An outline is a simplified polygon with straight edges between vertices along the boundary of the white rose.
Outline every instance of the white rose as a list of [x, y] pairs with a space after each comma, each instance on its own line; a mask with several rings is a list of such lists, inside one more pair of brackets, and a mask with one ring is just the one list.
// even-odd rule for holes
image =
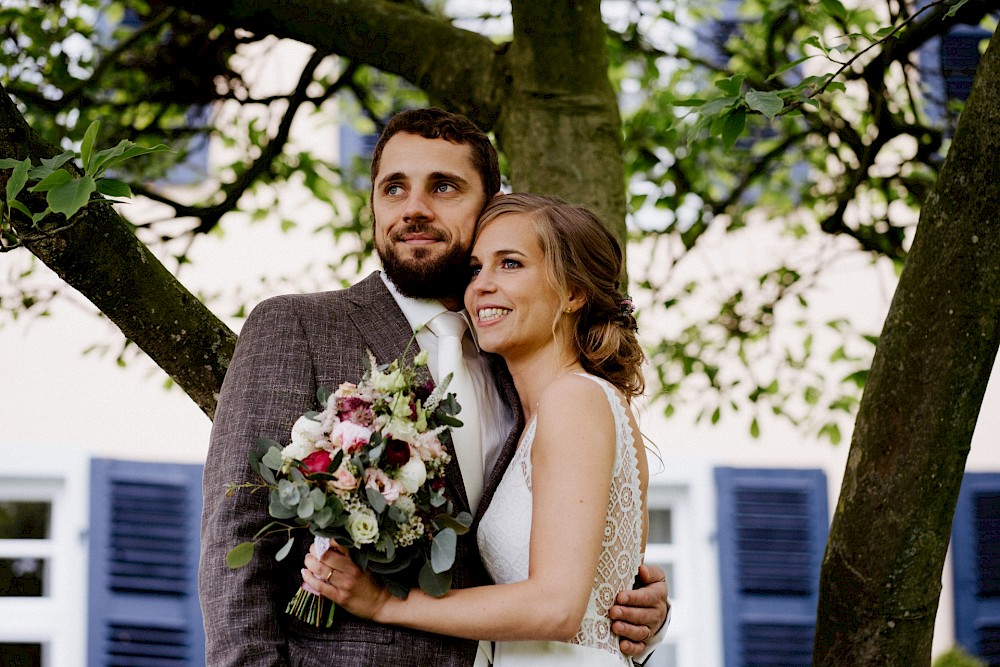
[[320, 448], [317, 444], [324, 436], [322, 424], [303, 415], [293, 424], [291, 435], [291, 443], [282, 450], [282, 458], [301, 460]]
[[414, 365], [418, 367], [422, 366], [426, 366], [428, 362], [428, 353], [426, 350], [422, 350], [414, 357]]
[[425, 483], [427, 476], [426, 468], [422, 460], [416, 456], [411, 456], [410, 460], [405, 464], [399, 468], [396, 474], [396, 478], [402, 485], [406, 493], [411, 494], [416, 493], [419, 488]]
[[377, 539], [379, 534], [377, 517], [373, 511], [368, 509], [358, 509], [350, 512], [347, 522], [347, 527], [353, 541], [358, 545], [374, 543]]

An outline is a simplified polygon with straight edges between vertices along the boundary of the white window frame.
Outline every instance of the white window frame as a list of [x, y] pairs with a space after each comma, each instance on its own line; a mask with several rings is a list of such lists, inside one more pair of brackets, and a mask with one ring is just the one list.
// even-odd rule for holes
[[[670, 452], [660, 452], [665, 459], [662, 471], [655, 457], [650, 457], [651, 478], [647, 498], [649, 510], [671, 509], [673, 545], [647, 545], [646, 561], [650, 563], [669, 562], [673, 565], [674, 590], [670, 590], [671, 622], [661, 645], [674, 647], [677, 667], [722, 667], [720, 601], [718, 555], [715, 538], [715, 502], [712, 466], [709, 462], [689, 459], [680, 461], [669, 460]], [[653, 667], [663, 664], [654, 652], [647, 665]]]
[[89, 456], [78, 451], [49, 447], [0, 445], [0, 454], [6, 464], [0, 472], [0, 501], [51, 502], [49, 538], [44, 540], [0, 540], [0, 558], [39, 557], [46, 559], [44, 574], [44, 595], [40, 597], [0, 597], [0, 643], [36, 643], [42, 646], [42, 667], [84, 666], [86, 658], [86, 628], [87, 560], [86, 537], [89, 503]]

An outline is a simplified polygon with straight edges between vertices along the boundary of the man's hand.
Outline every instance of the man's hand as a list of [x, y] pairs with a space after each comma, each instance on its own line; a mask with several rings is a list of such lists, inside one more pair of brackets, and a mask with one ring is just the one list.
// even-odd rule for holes
[[660, 630], [666, 619], [669, 608], [667, 587], [664, 570], [654, 565], [639, 567], [638, 581], [639, 587], [630, 591], [623, 591], [617, 596], [615, 605], [610, 608], [609, 615], [613, 622], [612, 631], [619, 636], [621, 651], [632, 658], [639, 655], [646, 649], [646, 641]]

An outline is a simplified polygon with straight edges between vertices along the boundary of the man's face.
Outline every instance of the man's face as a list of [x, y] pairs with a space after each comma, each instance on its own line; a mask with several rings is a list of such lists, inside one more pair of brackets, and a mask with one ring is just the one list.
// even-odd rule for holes
[[468, 278], [468, 254], [476, 222], [484, 204], [482, 179], [473, 165], [470, 146], [406, 133], [395, 134], [385, 145], [373, 187], [372, 202], [375, 246], [387, 275], [402, 293], [412, 297], [442, 299], [460, 297]]

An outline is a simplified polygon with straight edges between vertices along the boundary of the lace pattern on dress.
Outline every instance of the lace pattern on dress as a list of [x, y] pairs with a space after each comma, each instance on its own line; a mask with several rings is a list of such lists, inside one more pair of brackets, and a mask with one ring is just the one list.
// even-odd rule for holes
[[[580, 629], [571, 642], [621, 656], [618, 639], [612, 632], [608, 612], [619, 592], [631, 588], [641, 561], [642, 505], [635, 442], [624, 401], [612, 385], [592, 375], [580, 374], [601, 385], [610, 403], [614, 417], [616, 436], [616, 453], [601, 552], [588, 605]], [[490, 506], [482, 518], [478, 533], [478, 540], [483, 561], [496, 583], [520, 582], [527, 578], [531, 519], [531, 447], [535, 432], [535, 420], [527, 426], [521, 444], [498, 487]]]

